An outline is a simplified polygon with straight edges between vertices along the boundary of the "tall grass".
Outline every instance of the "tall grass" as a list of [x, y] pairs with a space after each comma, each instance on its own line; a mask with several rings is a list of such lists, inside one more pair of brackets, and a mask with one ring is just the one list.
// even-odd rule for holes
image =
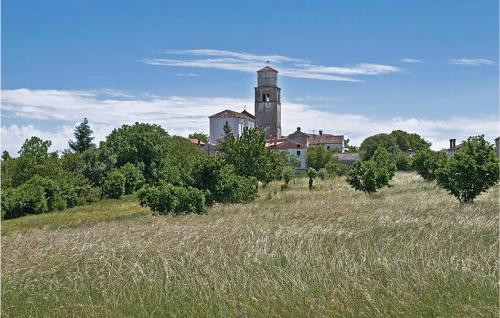
[[[296, 180], [287, 191], [279, 191], [279, 184], [272, 184], [263, 190], [255, 203], [244, 205], [220, 205], [210, 209], [207, 215], [192, 215], [159, 217], [146, 213], [131, 200], [109, 202], [119, 208], [121, 217], [116, 220], [76, 224], [62, 217], [68, 212], [54, 213], [50, 221], [60, 225], [42, 226], [37, 221], [38, 216], [31, 217], [32, 227], [19, 225], [24, 219], [13, 220], [5, 224], [2, 239], [2, 313], [4, 317], [311, 317], [353, 316], [376, 317], [498, 316], [498, 187], [482, 195], [472, 207], [460, 208], [453, 197], [414, 174], [400, 173], [395, 178], [394, 185], [370, 196], [351, 190], [342, 179], [316, 181], [314, 191], [307, 191], [307, 179]], [[83, 210], [97, 217], [102, 204]]]

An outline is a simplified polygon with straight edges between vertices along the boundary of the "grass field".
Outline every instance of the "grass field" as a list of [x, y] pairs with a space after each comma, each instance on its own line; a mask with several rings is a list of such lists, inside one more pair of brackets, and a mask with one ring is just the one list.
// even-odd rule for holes
[[415, 174], [401, 173], [396, 175], [391, 188], [386, 188], [371, 196], [352, 190], [342, 179], [317, 181], [315, 191], [307, 191], [307, 179], [297, 179], [286, 192], [279, 191], [279, 184], [273, 184], [262, 190], [257, 202], [245, 205], [220, 205], [210, 208], [207, 215], [153, 216], [147, 209], [141, 208], [133, 197], [103, 201], [93, 205], [59, 212], [21, 218], [2, 222], [2, 317], [329, 317], [498, 317], [498, 240], [499, 186], [482, 195], [474, 205], [461, 209], [455, 199], [433, 184], [425, 182]]

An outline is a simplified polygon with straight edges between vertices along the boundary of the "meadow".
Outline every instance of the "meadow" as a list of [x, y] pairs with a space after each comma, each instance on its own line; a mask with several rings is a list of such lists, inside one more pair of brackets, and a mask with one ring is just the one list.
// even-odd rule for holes
[[139, 205], [133, 195], [119, 200], [104, 200], [91, 205], [62, 211], [2, 221], [2, 317], [479, 317], [498, 317], [498, 239], [499, 185], [480, 196], [473, 205], [461, 208], [456, 200], [442, 189], [413, 173], [397, 173], [390, 186], [370, 195], [355, 191], [341, 178], [315, 181], [314, 191], [307, 191], [307, 178], [298, 178], [292, 181], [288, 190], [280, 191], [280, 183], [272, 183], [260, 191], [260, 197], [251, 204], [216, 205], [203, 215], [157, 216]]

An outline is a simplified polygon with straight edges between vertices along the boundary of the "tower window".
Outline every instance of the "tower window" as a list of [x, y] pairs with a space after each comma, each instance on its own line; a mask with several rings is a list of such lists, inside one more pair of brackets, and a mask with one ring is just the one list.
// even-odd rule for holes
[[262, 100], [265, 102], [269, 102], [270, 100], [270, 94], [263, 94], [262, 96]]

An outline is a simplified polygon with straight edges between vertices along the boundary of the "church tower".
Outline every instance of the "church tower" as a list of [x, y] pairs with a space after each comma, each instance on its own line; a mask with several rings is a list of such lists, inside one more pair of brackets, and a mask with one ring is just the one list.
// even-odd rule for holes
[[281, 104], [280, 93], [281, 89], [277, 85], [277, 77], [278, 71], [268, 66], [267, 66], [257, 71], [257, 87], [255, 87], [255, 123], [257, 128], [265, 131], [266, 138], [275, 137], [281, 137]]

